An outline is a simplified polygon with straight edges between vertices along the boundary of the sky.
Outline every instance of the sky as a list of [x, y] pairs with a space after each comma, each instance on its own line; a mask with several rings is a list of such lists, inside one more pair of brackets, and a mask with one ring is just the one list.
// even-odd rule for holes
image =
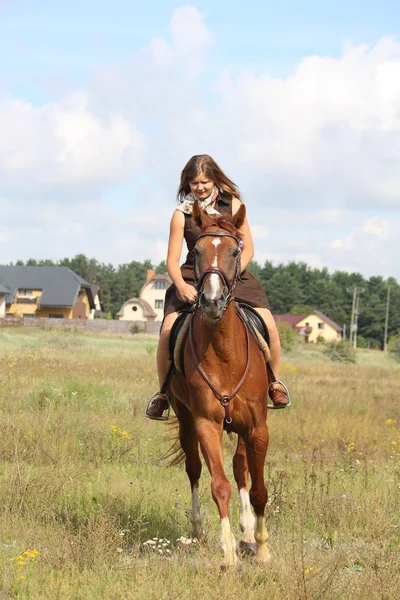
[[271, 2], [267, 0], [194, 0], [190, 3], [166, 0], [134, 0], [49, 2], [42, 0], [0, 0], [0, 263], [49, 258], [55, 261], [82, 253], [103, 263], [117, 265], [148, 259], [157, 264], [166, 258], [170, 218], [176, 206], [176, 193], [182, 168], [193, 154], [210, 154], [242, 191], [255, 244], [255, 260], [262, 265], [268, 259], [274, 263], [304, 262], [313, 267], [400, 278], [400, 3], [396, 0], [357, 0], [326, 3], [312, 0]]

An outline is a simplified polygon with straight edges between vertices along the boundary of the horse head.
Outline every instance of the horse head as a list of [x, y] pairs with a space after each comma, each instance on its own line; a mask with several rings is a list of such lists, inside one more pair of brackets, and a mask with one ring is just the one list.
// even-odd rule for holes
[[213, 323], [218, 322], [222, 316], [225, 309], [233, 298], [233, 293], [240, 274], [241, 240], [238, 231], [245, 220], [246, 210], [243, 203], [234, 216], [224, 215], [211, 215], [202, 211], [196, 200], [193, 209], [193, 220], [201, 230], [193, 251], [194, 255], [194, 271], [199, 297], [199, 304], [207, 321]]

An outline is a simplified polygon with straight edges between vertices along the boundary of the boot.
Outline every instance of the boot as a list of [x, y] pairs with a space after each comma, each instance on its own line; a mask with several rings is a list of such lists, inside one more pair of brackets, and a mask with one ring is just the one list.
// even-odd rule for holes
[[286, 387], [278, 381], [271, 384], [269, 388], [269, 396], [273, 404], [273, 408], [279, 409], [284, 408], [290, 405], [290, 399]]
[[[168, 420], [169, 416], [169, 400], [167, 395], [161, 392], [156, 392], [150, 399], [145, 413], [145, 417], [155, 420]], [[167, 409], [168, 412], [164, 417], [163, 414]]]

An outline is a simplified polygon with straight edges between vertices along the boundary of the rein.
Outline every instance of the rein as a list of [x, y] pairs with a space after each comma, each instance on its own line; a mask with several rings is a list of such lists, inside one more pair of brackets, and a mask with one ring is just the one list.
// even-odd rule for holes
[[[190, 320], [189, 333], [189, 340], [194, 362], [197, 369], [208, 386], [212, 391], [221, 404], [225, 411], [225, 429], [229, 434], [231, 430], [232, 419], [230, 409], [230, 402], [240, 389], [248, 373], [250, 362], [250, 339], [248, 329], [243, 322], [246, 336], [247, 357], [245, 370], [241, 379], [233, 391], [230, 395], [224, 395], [216, 388], [207, 375], [201, 365], [198, 359], [194, 344], [193, 333], [193, 326], [194, 314]], [[219, 275], [228, 291], [224, 311], [233, 299], [233, 293], [238, 281], [240, 278], [240, 251], [236, 259], [236, 267], [233, 279], [230, 281], [224, 270], [217, 266], [213, 266], [205, 270], [199, 278], [197, 278], [196, 271], [196, 255], [194, 251], [194, 276], [199, 298], [206, 278], [211, 274], [215, 274]], [[237, 243], [240, 250], [240, 241], [238, 237], [228, 232], [205, 232], [198, 236], [197, 241], [204, 237], [218, 237], [227, 236], [233, 238]], [[198, 301], [194, 309], [194, 313], [199, 308]]]

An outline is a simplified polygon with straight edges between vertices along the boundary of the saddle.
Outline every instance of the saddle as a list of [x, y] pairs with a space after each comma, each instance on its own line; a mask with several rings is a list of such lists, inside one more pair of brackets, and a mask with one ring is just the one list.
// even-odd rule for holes
[[[235, 303], [237, 314], [249, 331], [263, 353], [266, 362], [268, 363], [270, 359], [269, 343], [270, 341], [268, 329], [264, 321], [257, 311], [249, 305], [242, 303]], [[184, 343], [188, 333], [190, 321], [193, 315], [193, 310], [187, 310], [181, 312], [175, 321], [172, 327], [169, 342], [169, 357], [174, 366], [179, 373], [184, 373], [183, 358]]]

